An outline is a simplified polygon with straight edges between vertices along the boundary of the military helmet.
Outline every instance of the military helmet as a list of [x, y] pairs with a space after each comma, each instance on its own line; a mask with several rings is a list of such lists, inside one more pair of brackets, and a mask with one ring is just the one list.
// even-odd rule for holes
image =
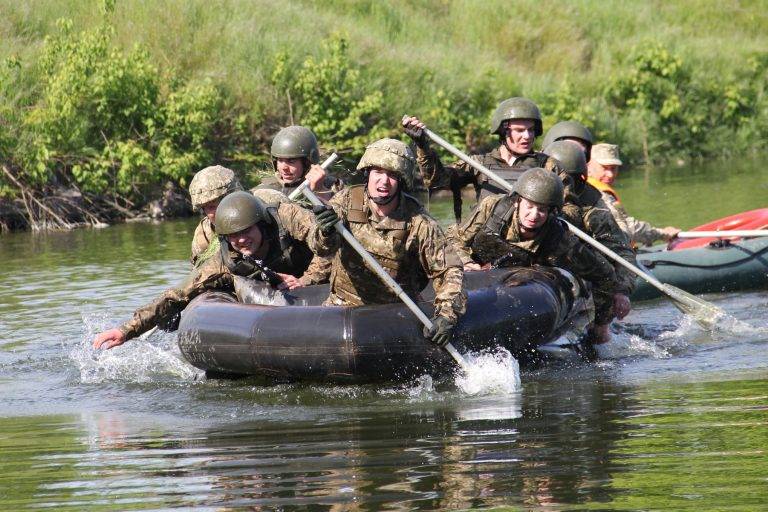
[[248, 228], [255, 224], [266, 223], [271, 224], [271, 219], [267, 210], [263, 202], [250, 193], [243, 191], [239, 191], [227, 195], [220, 203], [216, 210], [215, 225], [217, 234], [224, 235], [233, 234]]
[[273, 139], [270, 152], [273, 159], [280, 158], [306, 158], [310, 163], [315, 164], [319, 163], [320, 158], [317, 139], [313, 132], [306, 127], [293, 125], [283, 128], [277, 133]]
[[502, 125], [505, 120], [516, 119], [529, 119], [535, 121], [534, 130], [535, 136], [540, 136], [543, 132], [541, 116], [539, 109], [535, 103], [527, 98], [519, 97], [513, 97], [503, 101], [498, 105], [491, 118], [490, 129], [490, 134], [498, 134], [503, 136], [502, 129]]
[[547, 147], [552, 143], [564, 139], [578, 139], [584, 142], [589, 149], [594, 143], [594, 139], [589, 129], [580, 123], [575, 121], [561, 121], [552, 126], [547, 132], [543, 141], [542, 147]]
[[411, 148], [400, 140], [385, 138], [374, 142], [367, 147], [362, 157], [357, 166], [357, 170], [365, 170], [371, 167], [375, 167], [398, 174], [401, 178], [401, 185], [404, 190], [413, 190], [414, 178], [415, 156]]
[[561, 163], [568, 174], [586, 176], [587, 172], [587, 166], [585, 154], [582, 150], [576, 143], [566, 140], [558, 140], [545, 147], [544, 151], [547, 155], [556, 159]]
[[517, 181], [514, 186], [514, 193], [530, 201], [559, 208], [563, 206], [564, 198], [564, 188], [561, 180], [554, 172], [546, 170], [542, 168], [531, 168], [524, 172]]
[[196, 173], [192, 179], [189, 186], [189, 191], [193, 208], [198, 208], [207, 203], [221, 198], [234, 191], [242, 190], [242, 187], [236, 177], [234, 171], [225, 167], [218, 165], [207, 167]]

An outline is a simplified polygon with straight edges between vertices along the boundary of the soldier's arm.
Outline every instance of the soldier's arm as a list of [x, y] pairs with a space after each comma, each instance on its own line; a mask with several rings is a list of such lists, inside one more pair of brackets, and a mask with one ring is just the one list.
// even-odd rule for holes
[[483, 226], [487, 223], [495, 206], [502, 196], [488, 196], [480, 202], [475, 210], [467, 220], [448, 231], [448, 238], [453, 248], [463, 265], [469, 264], [475, 262], [472, 256], [471, 247], [475, 237]]
[[657, 241], [665, 238], [665, 234], [662, 229], [655, 227], [648, 222], [639, 220], [629, 215], [626, 215], [625, 220], [629, 235], [638, 245], [650, 245]]
[[[595, 207], [588, 209], [584, 217], [585, 228], [593, 237], [633, 265], [636, 265], [636, 256], [630, 245], [628, 237], [619, 227], [604, 201], [599, 200]], [[614, 266], [618, 286], [616, 292], [629, 296], [635, 288], [635, 275], [617, 262]]]
[[420, 263], [425, 273], [432, 281], [435, 294], [434, 306], [436, 315], [443, 316], [455, 324], [466, 308], [466, 296], [462, 290], [463, 274], [461, 262], [452, 247], [445, 237], [437, 222], [427, 217], [422, 217], [414, 228]]
[[142, 334], [158, 324], [162, 319], [169, 318], [183, 310], [193, 298], [208, 290], [232, 290], [233, 282], [231, 275], [223, 266], [218, 258], [212, 258], [200, 267], [192, 271], [190, 275], [180, 286], [168, 289], [152, 302], [136, 310], [130, 320], [121, 325], [119, 329], [123, 334], [126, 341]]
[[561, 253], [559, 257], [558, 265], [573, 271], [576, 275], [592, 283], [596, 310], [595, 323], [602, 325], [609, 323], [613, 316], [613, 296], [616, 291], [617, 283], [616, 276], [613, 266], [605, 257], [595, 252], [570, 233], [566, 233], [560, 245]]
[[[315, 225], [315, 220], [314, 216], [311, 212], [292, 203], [281, 203], [278, 209], [278, 215], [282, 224], [291, 236], [293, 238], [299, 242], [306, 243], [309, 247], [309, 240], [313, 229]], [[303, 285], [312, 285], [327, 282], [330, 276], [331, 261], [326, 257], [322, 257], [315, 254], [308, 267], [302, 275], [300, 280]]]
[[[335, 230], [329, 235], [324, 235], [313, 219], [312, 227], [310, 229], [307, 238], [307, 242], [311, 250], [318, 256], [325, 257], [333, 255], [340, 247], [341, 237]], [[346, 218], [346, 210], [348, 209], [349, 195], [349, 189], [344, 189], [335, 195], [326, 205], [332, 208], [343, 222]]]

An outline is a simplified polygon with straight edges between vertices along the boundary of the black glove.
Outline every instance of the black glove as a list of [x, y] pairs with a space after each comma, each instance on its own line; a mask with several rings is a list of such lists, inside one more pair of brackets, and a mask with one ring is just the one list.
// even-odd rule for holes
[[340, 220], [334, 209], [325, 205], [318, 205], [313, 207], [313, 212], [316, 217], [316, 222], [321, 232], [324, 236], [329, 236], [334, 230], [334, 226]]
[[455, 326], [453, 321], [443, 316], [438, 315], [432, 318], [433, 325], [431, 329], [424, 327], [423, 332], [424, 336], [441, 348], [446, 346], [451, 339], [452, 333]]

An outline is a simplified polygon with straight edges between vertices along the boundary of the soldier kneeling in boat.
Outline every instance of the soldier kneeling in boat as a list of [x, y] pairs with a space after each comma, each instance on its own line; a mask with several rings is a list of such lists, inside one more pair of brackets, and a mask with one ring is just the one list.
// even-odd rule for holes
[[346, 243], [342, 243], [340, 235], [333, 229], [339, 218], [360, 243], [387, 271], [412, 299], [416, 300], [431, 278], [435, 292], [433, 329], [424, 334], [441, 347], [448, 342], [458, 318], [465, 311], [466, 297], [462, 291], [463, 273], [460, 262], [436, 221], [428, 215], [420, 203], [407, 193], [413, 185], [415, 157], [411, 149], [400, 140], [382, 139], [369, 145], [356, 169], [364, 172], [368, 183], [346, 189], [336, 194], [325, 209], [317, 209], [317, 223], [310, 236], [310, 245], [318, 255], [334, 255], [331, 276], [331, 291], [326, 305], [355, 306], [398, 302], [398, 298], [364, 262], [362, 258]]
[[608, 326], [613, 317], [613, 296], [616, 290], [616, 277], [612, 265], [600, 255], [593, 252], [570, 233], [556, 216], [563, 203], [563, 184], [556, 174], [541, 168], [534, 168], [525, 171], [514, 185], [514, 193], [490, 196], [482, 200], [471, 216], [461, 225], [449, 230], [449, 236], [466, 270], [478, 270], [492, 266], [504, 267], [542, 265], [561, 267], [592, 283], [596, 311], [595, 323], [589, 336], [595, 344], [610, 341]]
[[[558, 140], [545, 147], [545, 152], [558, 160], [574, 180], [574, 195], [578, 209], [563, 213], [564, 218], [613, 251], [630, 263], [636, 266], [636, 256], [630, 245], [630, 240], [616, 222], [611, 212], [603, 200], [601, 192], [587, 182], [587, 166], [585, 152], [580, 144], [567, 140]], [[631, 307], [630, 296], [635, 287], [635, 275], [623, 266], [615, 262], [614, 266], [617, 282], [617, 288], [613, 298], [614, 312], [617, 318], [622, 319], [629, 313]]]
[[307, 240], [314, 223], [314, 218], [311, 212], [291, 203], [282, 203], [276, 208], [267, 208], [261, 200], [246, 192], [238, 191], [230, 194], [222, 199], [216, 211], [216, 227], [220, 242], [220, 251], [195, 269], [182, 285], [165, 291], [153, 302], [136, 310], [132, 319], [117, 328], [110, 329], [97, 335], [93, 343], [94, 348], [111, 348], [140, 335], [162, 322], [175, 317], [197, 296], [204, 292], [213, 290], [234, 291], [234, 276], [241, 276], [269, 282], [274, 287], [290, 289], [316, 283], [325, 278], [326, 272], [310, 249]]

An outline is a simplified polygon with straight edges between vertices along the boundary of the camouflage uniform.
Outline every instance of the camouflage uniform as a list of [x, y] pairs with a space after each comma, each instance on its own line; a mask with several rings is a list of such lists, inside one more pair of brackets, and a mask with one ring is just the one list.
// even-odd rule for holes
[[499, 196], [490, 196], [481, 201], [471, 217], [461, 225], [449, 231], [449, 239], [453, 244], [459, 257], [464, 264], [475, 262], [482, 264], [493, 263], [503, 266], [530, 266], [535, 264], [561, 267], [592, 283], [596, 310], [596, 323], [607, 324], [613, 317], [612, 304], [616, 286], [616, 277], [613, 267], [607, 260], [584, 245], [551, 215], [532, 240], [522, 240], [520, 236], [517, 208], [513, 195]]
[[629, 215], [623, 206], [614, 190], [609, 186], [604, 184], [593, 178], [589, 178], [588, 183], [600, 190], [604, 203], [614, 218], [619, 227], [627, 236], [630, 240], [633, 246], [651, 245], [658, 240], [664, 240], [668, 238], [661, 228], [655, 227], [648, 222], [639, 220]]
[[[617, 223], [608, 207], [603, 200], [600, 192], [588, 183], [584, 183], [581, 192], [576, 196], [579, 215], [575, 216], [570, 212], [564, 213], [564, 217], [570, 222], [579, 228], [632, 264], [636, 266], [636, 256], [630, 245], [629, 239]], [[617, 281], [617, 288], [616, 292], [629, 296], [635, 288], [636, 279], [634, 274], [623, 266], [617, 263], [614, 265]]]
[[[398, 206], [388, 217], [380, 218], [369, 206], [365, 186], [359, 185], [344, 190], [336, 195], [329, 203], [346, 226], [357, 239], [389, 273], [411, 298], [418, 300], [420, 293], [431, 278], [435, 292], [435, 314], [443, 316], [455, 323], [466, 307], [466, 298], [462, 291], [463, 271], [455, 253], [447, 242], [437, 222], [426, 213], [420, 203], [407, 194], [401, 193]], [[331, 293], [326, 304], [354, 306], [398, 302], [398, 298], [364, 262], [348, 244], [342, 243], [338, 232], [326, 237], [316, 226], [309, 237], [310, 246], [319, 255], [334, 255], [331, 277]]]
[[[256, 279], [265, 280], [260, 271], [252, 267], [245, 271], [240, 264], [246, 261], [241, 254], [231, 249], [226, 243], [213, 255], [200, 263], [180, 286], [165, 291], [153, 302], [136, 310], [132, 319], [119, 327], [128, 340], [139, 335], [161, 322], [166, 320], [181, 312], [192, 299], [204, 292], [213, 290], [232, 291], [234, 285], [233, 275], [242, 275]], [[314, 217], [310, 212], [290, 203], [283, 203], [271, 212], [278, 226], [270, 233], [265, 234], [265, 240], [269, 240], [269, 248], [266, 257], [261, 261], [262, 265], [275, 272], [301, 276], [301, 281], [308, 285], [316, 284], [327, 278], [327, 263], [314, 256], [308, 245], [308, 237], [314, 224]]]
[[198, 261], [202, 262], [211, 254], [218, 250], [219, 243], [213, 225], [207, 217], [203, 217], [195, 229], [191, 246], [191, 262], [193, 266], [197, 266]]

